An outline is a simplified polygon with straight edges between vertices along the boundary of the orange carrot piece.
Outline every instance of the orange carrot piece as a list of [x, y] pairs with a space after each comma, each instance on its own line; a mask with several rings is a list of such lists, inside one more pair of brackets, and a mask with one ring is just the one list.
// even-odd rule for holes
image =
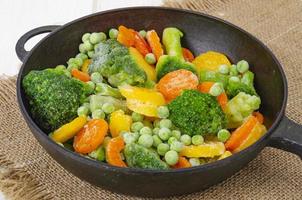
[[90, 81], [90, 76], [88, 74], [77, 69], [72, 69], [71, 74], [73, 77], [84, 82], [86, 82]]
[[191, 62], [194, 60], [194, 56], [192, 52], [188, 49], [186, 48], [182, 48], [182, 53], [185, 60]]
[[251, 115], [245, 122], [232, 133], [230, 138], [229, 138], [225, 144], [226, 149], [232, 151], [241, 145], [241, 144], [248, 136], [254, 127], [257, 123], [258, 122], [257, 118], [252, 115]]
[[152, 51], [151, 50], [151, 49], [148, 44], [142, 36], [140, 36], [138, 32], [135, 32], [135, 36], [134, 47], [144, 56]]
[[73, 146], [76, 152], [85, 154], [91, 152], [97, 148], [103, 141], [105, 136], [106, 136], [108, 129], [108, 125], [106, 121], [102, 119], [94, 119], [90, 121], [78, 132], [79, 133], [75, 136]]
[[161, 42], [160, 44], [160, 39], [158, 35], [155, 30], [150, 30], [152, 31], [148, 31], [146, 35], [146, 38], [152, 50], [152, 52], [155, 56], [158, 61], [159, 57], [163, 55], [164, 53], [162, 46]]
[[198, 83], [198, 78], [195, 74], [190, 71], [182, 69], [170, 72], [163, 77], [161, 78], [156, 87], [157, 87], [158, 91], [162, 93], [167, 101], [173, 100], [175, 98], [181, 94], [182, 90], [187, 89], [197, 89]]
[[262, 125], [264, 121], [264, 117], [261, 113], [257, 111], [258, 112], [253, 112], [253, 114]]
[[125, 145], [123, 138], [119, 136], [120, 137], [116, 137], [110, 140], [106, 148], [106, 161], [110, 164], [114, 166], [125, 167], [126, 167], [126, 165], [122, 158], [120, 154], [120, 152], [124, 149]]
[[[202, 82], [202, 83], [198, 85], [198, 89], [199, 91], [204, 93], [208, 93], [210, 89], [214, 84], [214, 82]], [[225, 92], [223, 92], [223, 93], [218, 96], [217, 95], [217, 100], [220, 105], [223, 108], [221, 109], [225, 109], [226, 105], [228, 101], [228, 98]]]
[[177, 169], [183, 168], [187, 168], [191, 167], [191, 165], [189, 161], [184, 157], [179, 157], [179, 159], [177, 163], [173, 166], [172, 167], [172, 168]]
[[124, 45], [128, 47], [133, 46], [135, 42], [135, 31], [133, 29], [129, 29], [126, 27], [122, 25], [118, 28], [119, 31], [117, 39], [117, 41]]

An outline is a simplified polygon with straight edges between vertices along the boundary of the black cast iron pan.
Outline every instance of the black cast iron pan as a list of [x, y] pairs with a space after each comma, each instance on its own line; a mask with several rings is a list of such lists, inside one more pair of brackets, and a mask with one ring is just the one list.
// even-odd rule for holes
[[[245, 31], [223, 20], [200, 13], [177, 9], [154, 7], [137, 7], [112, 10], [93, 14], [76, 20], [62, 26], [47, 26], [37, 28], [23, 35], [19, 40], [16, 46], [16, 52], [23, 64], [19, 73], [17, 84], [17, 94], [19, 106], [26, 121], [33, 134], [39, 142], [51, 156], [67, 170], [80, 178], [100, 187], [116, 192], [147, 197], [161, 197], [186, 194], [205, 189], [226, 179], [242, 168], [259, 154], [263, 148], [269, 146], [282, 149], [302, 156], [302, 127], [289, 119], [284, 115], [288, 95], [286, 78], [281, 65], [269, 49], [260, 41]], [[184, 32], [183, 46], [188, 47], [196, 54], [210, 50], [222, 52], [228, 56], [233, 63], [241, 59], [247, 60], [251, 65], [251, 69], [255, 74], [255, 82], [257, 91], [262, 98], [261, 112], [265, 117], [265, 124], [268, 128], [268, 132], [257, 142], [248, 148], [226, 159], [196, 167], [184, 169], [165, 171], [159, 171], [128, 168], [119, 168], [85, 158], [58, 145], [48, 138], [47, 134], [42, 131], [34, 121], [30, 114], [28, 104], [21, 85], [22, 78], [31, 70], [52, 67], [66, 62], [68, 58], [72, 57], [77, 53], [82, 34], [89, 32], [107, 31], [112, 27], [117, 27], [121, 24], [138, 30], [145, 29], [154, 29], [160, 34], [165, 27], [172, 26], [177, 27]], [[32, 37], [43, 32], [51, 32], [29, 52], [24, 49], [24, 44]]]

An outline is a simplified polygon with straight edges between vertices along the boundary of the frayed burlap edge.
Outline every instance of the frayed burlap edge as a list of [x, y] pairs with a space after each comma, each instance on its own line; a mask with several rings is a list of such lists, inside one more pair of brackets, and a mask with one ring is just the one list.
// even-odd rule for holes
[[[42, 184], [37, 181], [25, 170], [23, 166], [19, 166], [0, 153], [0, 190], [5, 196], [7, 198], [11, 200], [29, 199], [34, 200], [48, 200], [53, 199], [53, 195], [47, 191], [46, 186]], [[11, 93], [15, 93], [15, 89], [16, 77], [1, 76], [0, 81], [0, 86], [6, 88], [5, 92], [0, 92], [0, 102], [15, 101], [12, 97], [15, 95], [10, 95]]]

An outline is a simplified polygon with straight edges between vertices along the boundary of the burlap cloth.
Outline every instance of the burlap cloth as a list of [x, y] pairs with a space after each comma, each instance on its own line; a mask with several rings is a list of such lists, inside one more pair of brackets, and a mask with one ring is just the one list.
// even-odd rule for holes
[[[24, 121], [17, 106], [15, 88], [15, 78], [1, 78], [0, 83], [0, 188], [10, 199], [24, 200], [29, 199], [130, 199], [134, 198], [109, 192], [93, 186], [77, 178], [65, 170], [52, 159], [35, 140]], [[288, 116], [298, 122], [302, 124], [302, 89], [302, 70], [300, 70], [302, 63], [302, 0], [227, 0], [173, 1], [165, 1], [165, 6], [177, 7], [196, 10], [210, 14], [227, 20], [245, 29], [266, 43], [280, 60], [285, 69], [289, 84], [289, 103], [286, 111]], [[267, 147], [259, 156], [246, 167], [231, 178], [220, 184], [202, 192], [180, 197], [179, 199], [281, 199], [302, 199], [302, 161], [295, 155]]]

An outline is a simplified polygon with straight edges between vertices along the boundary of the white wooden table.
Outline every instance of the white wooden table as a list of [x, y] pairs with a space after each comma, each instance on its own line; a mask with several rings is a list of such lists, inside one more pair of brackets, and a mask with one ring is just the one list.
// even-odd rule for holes
[[[15, 45], [18, 39], [26, 32], [37, 27], [47, 25], [61, 25], [67, 22], [80, 17], [86, 15], [99, 11], [122, 7], [137, 6], [156, 6], [161, 4], [162, 0], [25, 0], [1, 0], [0, 13], [0, 23], [1, 27], [0, 36], [0, 75], [17, 75], [21, 63], [15, 53]], [[33, 38], [25, 45], [26, 49], [29, 50], [44, 36], [42, 35]], [[5, 198], [0, 190], [0, 200], [4, 200]]]

